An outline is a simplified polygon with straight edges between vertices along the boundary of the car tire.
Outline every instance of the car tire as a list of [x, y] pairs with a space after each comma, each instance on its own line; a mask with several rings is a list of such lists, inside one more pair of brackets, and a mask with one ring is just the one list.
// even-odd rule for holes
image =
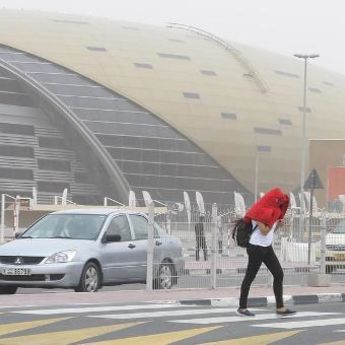
[[156, 289], [169, 289], [173, 286], [175, 271], [174, 265], [172, 263], [168, 262], [164, 262], [160, 264], [157, 274], [157, 278], [154, 280], [153, 284], [153, 288]]
[[0, 294], [15, 294], [18, 288], [17, 286], [0, 286]]
[[95, 292], [100, 288], [101, 284], [101, 274], [99, 266], [96, 263], [92, 262], [88, 262], [84, 267], [81, 275], [79, 284], [75, 289], [76, 292]]

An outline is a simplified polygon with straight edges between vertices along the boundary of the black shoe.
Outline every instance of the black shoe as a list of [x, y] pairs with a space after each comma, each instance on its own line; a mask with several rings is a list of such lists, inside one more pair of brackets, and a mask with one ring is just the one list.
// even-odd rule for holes
[[288, 316], [296, 313], [296, 311], [288, 309], [287, 307], [286, 309], [282, 311], [276, 310], [276, 314], [282, 316]]
[[239, 316], [247, 316], [251, 317], [255, 316], [255, 314], [251, 312], [247, 309], [242, 309], [238, 308], [236, 312]]

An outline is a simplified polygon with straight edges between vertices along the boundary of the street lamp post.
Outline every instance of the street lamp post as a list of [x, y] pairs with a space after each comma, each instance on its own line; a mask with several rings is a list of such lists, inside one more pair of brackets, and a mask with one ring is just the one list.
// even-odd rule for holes
[[254, 202], [256, 202], [258, 198], [259, 190], [258, 192], [259, 182], [259, 171], [260, 153], [267, 152], [271, 152], [271, 146], [263, 145], [257, 145], [256, 149], [255, 162], [255, 167], [254, 186]]
[[306, 122], [307, 100], [307, 67], [308, 59], [318, 58], [320, 56], [317, 54], [312, 54], [308, 55], [302, 54], [294, 54], [295, 57], [304, 60], [304, 81], [303, 104], [303, 114], [302, 127], [301, 150], [301, 159], [300, 182], [300, 215], [299, 228], [300, 236], [304, 235], [303, 234], [304, 222], [305, 209], [305, 205], [303, 201], [304, 195], [305, 170], [306, 160]]

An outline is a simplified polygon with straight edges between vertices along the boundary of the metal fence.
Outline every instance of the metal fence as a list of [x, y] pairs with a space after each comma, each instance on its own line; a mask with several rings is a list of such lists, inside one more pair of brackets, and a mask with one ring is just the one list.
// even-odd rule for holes
[[[170, 210], [168, 214], [158, 216], [155, 220], [170, 234], [180, 239], [183, 247], [185, 262], [185, 270], [179, 275], [175, 288], [196, 288], [239, 287], [245, 274], [247, 263], [247, 257], [246, 250], [235, 245], [232, 236], [232, 230], [235, 219], [239, 218], [230, 204], [219, 207], [215, 204], [206, 206], [206, 210], [202, 215], [196, 206], [191, 208], [189, 216], [186, 211]], [[318, 213], [312, 217], [306, 216], [303, 221], [303, 228], [299, 226], [300, 216], [294, 211], [289, 210], [282, 225], [275, 233], [273, 247], [284, 271], [284, 285], [299, 285], [307, 284], [309, 273], [327, 273], [333, 282], [345, 282], [345, 214]], [[269, 286], [273, 283], [272, 276], [263, 264], [253, 284]], [[204, 237], [199, 236], [201, 222]]]

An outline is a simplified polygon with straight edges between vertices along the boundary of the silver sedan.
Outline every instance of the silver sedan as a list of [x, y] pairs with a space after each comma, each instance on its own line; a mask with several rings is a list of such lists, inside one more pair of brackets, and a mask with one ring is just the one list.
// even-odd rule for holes
[[[148, 220], [144, 214], [124, 210], [104, 209], [76, 209], [72, 210], [55, 212], [45, 216], [32, 225], [15, 240], [0, 246], [0, 294], [14, 294], [18, 287], [72, 288], [79, 292], [95, 292], [104, 285], [146, 281], [148, 233]], [[158, 225], [154, 223], [154, 263], [153, 272], [155, 288], [169, 289], [177, 282], [177, 278], [184, 269], [184, 262], [181, 243], [177, 238], [168, 235]]]

